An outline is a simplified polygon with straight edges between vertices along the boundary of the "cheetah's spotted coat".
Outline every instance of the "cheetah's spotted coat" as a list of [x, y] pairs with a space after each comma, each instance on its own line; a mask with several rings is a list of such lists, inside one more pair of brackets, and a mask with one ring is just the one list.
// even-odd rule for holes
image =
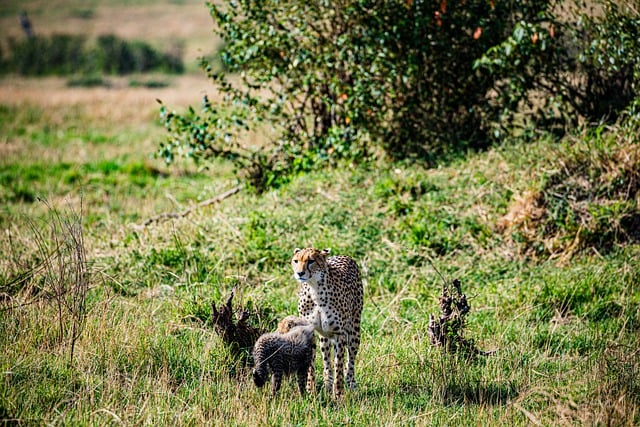
[[[320, 344], [323, 361], [323, 373], [326, 390], [331, 391], [337, 397], [344, 395], [345, 353], [347, 353], [346, 374], [347, 388], [356, 389], [355, 372], [355, 362], [360, 342], [360, 325], [363, 302], [363, 287], [359, 269], [356, 262], [348, 256], [329, 256], [330, 250], [320, 250], [312, 248], [295, 250], [291, 263], [295, 277], [300, 283], [298, 310], [300, 315], [316, 325], [316, 329], [320, 335]], [[334, 355], [335, 381], [334, 381], [331, 356], [332, 348]]]

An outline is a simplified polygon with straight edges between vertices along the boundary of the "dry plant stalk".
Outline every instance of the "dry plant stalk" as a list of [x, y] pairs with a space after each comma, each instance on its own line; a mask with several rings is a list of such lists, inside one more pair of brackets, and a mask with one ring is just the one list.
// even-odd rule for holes
[[56, 305], [59, 337], [59, 343], [67, 342], [69, 346], [69, 364], [73, 363], [76, 343], [82, 333], [86, 323], [87, 311], [86, 299], [89, 288], [89, 275], [82, 223], [82, 200], [79, 213], [70, 208], [67, 212], [61, 213], [47, 202], [43, 201], [49, 212], [48, 230], [49, 236], [39, 229], [35, 223], [31, 221], [31, 226], [42, 261], [41, 265], [35, 268], [35, 272], [41, 274], [43, 286], [44, 295]]
[[443, 348], [445, 352], [450, 353], [461, 352], [467, 354], [488, 356], [496, 351], [483, 351], [478, 349], [473, 341], [464, 337], [465, 319], [470, 310], [466, 295], [462, 293], [459, 279], [454, 279], [451, 287], [444, 281], [441, 295], [439, 299], [439, 304], [442, 314], [437, 320], [431, 313], [429, 316], [428, 335], [432, 344]]
[[252, 326], [248, 323], [249, 315], [247, 311], [241, 309], [237, 317], [237, 321], [234, 323], [234, 312], [232, 302], [234, 295], [233, 289], [225, 304], [220, 306], [217, 310], [215, 303], [212, 303], [212, 315], [211, 319], [215, 330], [229, 348], [233, 357], [237, 359], [239, 358], [246, 362], [248, 361], [248, 357], [251, 353], [254, 345], [259, 336], [266, 332], [258, 329]]

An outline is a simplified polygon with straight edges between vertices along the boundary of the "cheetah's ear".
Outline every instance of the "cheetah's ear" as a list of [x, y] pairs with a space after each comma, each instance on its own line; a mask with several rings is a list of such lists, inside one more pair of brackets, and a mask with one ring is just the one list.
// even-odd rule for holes
[[331, 251], [331, 249], [330, 248], [326, 248], [322, 250], [321, 253], [326, 256], [330, 255]]
[[297, 248], [295, 248], [294, 253], [295, 254], [296, 254], [302, 250], [303, 249]]

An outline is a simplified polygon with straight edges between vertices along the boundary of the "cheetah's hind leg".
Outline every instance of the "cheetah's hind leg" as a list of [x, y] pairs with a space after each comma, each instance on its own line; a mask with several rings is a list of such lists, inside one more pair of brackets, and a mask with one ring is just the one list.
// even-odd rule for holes
[[352, 337], [349, 341], [346, 352], [347, 354], [346, 373], [345, 371], [346, 377], [347, 388], [350, 390], [358, 390], [357, 385], [355, 377], [355, 363], [359, 347], [360, 341], [359, 330], [355, 330], [351, 335]]

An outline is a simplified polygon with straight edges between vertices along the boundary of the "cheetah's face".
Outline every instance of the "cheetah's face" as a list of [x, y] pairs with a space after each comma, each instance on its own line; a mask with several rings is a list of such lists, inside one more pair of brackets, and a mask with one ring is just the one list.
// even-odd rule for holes
[[291, 263], [293, 270], [295, 279], [301, 282], [306, 282], [313, 278], [317, 279], [322, 272], [326, 270], [326, 259], [330, 252], [330, 249], [325, 249], [321, 251], [317, 249], [311, 248], [302, 249], [296, 248]]

